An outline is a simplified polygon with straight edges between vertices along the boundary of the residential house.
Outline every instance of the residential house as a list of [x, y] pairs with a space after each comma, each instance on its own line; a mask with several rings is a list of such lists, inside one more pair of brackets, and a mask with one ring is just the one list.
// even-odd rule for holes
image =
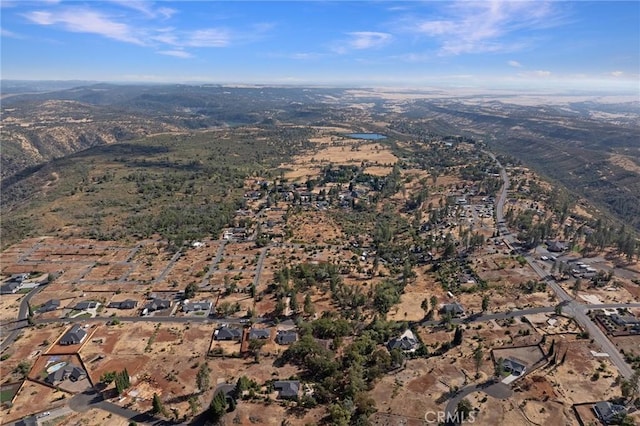
[[240, 340], [242, 336], [241, 330], [235, 328], [231, 328], [226, 326], [222, 326], [214, 332], [214, 340]]
[[54, 311], [60, 307], [60, 300], [56, 299], [51, 299], [41, 306], [39, 308], [37, 311], [39, 313]]
[[268, 329], [254, 329], [252, 328], [249, 333], [249, 340], [251, 340], [260, 339], [265, 340], [270, 338], [270, 330]]
[[128, 299], [123, 301], [117, 302], [111, 302], [108, 306], [109, 308], [124, 309], [135, 309], [137, 306], [137, 301], [130, 299]]
[[0, 286], [0, 294], [14, 294], [20, 289], [21, 283], [14, 281], [10, 281]]
[[283, 381], [275, 381], [273, 384], [274, 389], [279, 392], [277, 398], [282, 399], [294, 399], [299, 396], [300, 388], [300, 382], [293, 380], [287, 380]]
[[521, 361], [511, 357], [502, 360], [502, 366], [504, 370], [515, 376], [519, 376], [523, 374], [526, 370], [526, 364]]
[[86, 331], [78, 324], [77, 324], [70, 328], [60, 339], [59, 342], [60, 345], [73, 345], [82, 343], [85, 339], [87, 335]]
[[597, 418], [601, 421], [606, 424], [613, 424], [617, 418], [617, 416], [622, 414], [626, 412], [626, 408], [624, 406], [613, 404], [607, 401], [601, 401], [594, 404], [593, 409]]
[[275, 338], [276, 343], [283, 345], [290, 345], [298, 340], [298, 333], [293, 330], [279, 330]]
[[192, 302], [185, 301], [182, 308], [185, 313], [205, 311], [209, 311], [212, 307], [212, 303], [208, 301]]
[[457, 302], [453, 302], [455, 303], [447, 304], [443, 305], [441, 312], [445, 314], [449, 313], [453, 317], [459, 317], [464, 315], [465, 313], [464, 308]]
[[563, 251], [567, 250], [567, 246], [565, 243], [557, 241], [548, 241], [547, 244], [547, 250], [551, 252], [563, 252]]
[[391, 339], [387, 344], [388, 350], [399, 349], [404, 352], [414, 352], [419, 347], [419, 343], [413, 332], [408, 328], [400, 337]]
[[46, 382], [52, 385], [55, 385], [61, 382], [66, 380], [70, 380], [74, 382], [81, 380], [87, 377], [87, 375], [84, 369], [73, 364], [69, 363], [63, 367], [49, 374], [45, 379]]
[[71, 309], [80, 311], [84, 310], [97, 308], [99, 306], [99, 302], [93, 301], [83, 301], [78, 303]]
[[171, 307], [171, 301], [158, 298], [154, 298], [151, 302], [147, 303], [144, 308], [148, 312], [152, 312], [160, 310], [167, 309]]

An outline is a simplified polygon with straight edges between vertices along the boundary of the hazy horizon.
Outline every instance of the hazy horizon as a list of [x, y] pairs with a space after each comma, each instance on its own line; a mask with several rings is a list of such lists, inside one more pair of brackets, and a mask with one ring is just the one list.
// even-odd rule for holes
[[303, 86], [450, 88], [529, 90], [593, 90], [640, 94], [640, 2], [544, 2], [502, 1], [482, 2], [460, 1], [404, 2], [399, 1], [359, 2], [231, 2], [115, 0], [85, 2], [50, 0], [22, 2], [6, 0], [2, 1], [2, 79], [7, 80], [83, 80], [100, 82], [151, 83], [292, 85]]

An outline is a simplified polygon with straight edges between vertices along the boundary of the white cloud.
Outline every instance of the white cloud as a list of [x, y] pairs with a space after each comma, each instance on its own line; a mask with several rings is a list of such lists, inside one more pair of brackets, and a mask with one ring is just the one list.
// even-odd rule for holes
[[376, 32], [370, 32], [352, 32], [347, 34], [352, 38], [348, 43], [349, 46], [354, 49], [366, 49], [378, 47], [382, 46], [386, 44], [391, 40], [392, 36], [388, 33]]
[[11, 31], [4, 28], [0, 28], [0, 36], [5, 37], [11, 38], [22, 39], [23, 37], [21, 35]]
[[432, 20], [419, 20], [413, 22], [413, 31], [423, 35], [437, 39], [440, 43], [440, 55], [457, 55], [465, 53], [500, 52], [518, 51], [527, 45], [528, 41], [518, 34], [520, 30], [539, 30], [558, 25], [561, 21], [556, 5], [545, 1], [534, 2], [493, 0], [480, 2], [458, 1], [446, 7], [442, 17]]
[[183, 44], [186, 46], [195, 47], [224, 47], [229, 45], [231, 41], [231, 37], [228, 31], [221, 29], [212, 28], [208, 29], [198, 30], [189, 33]]
[[547, 78], [551, 76], [552, 74], [553, 73], [547, 70], [536, 70], [534, 71], [519, 73], [518, 75], [519, 77], [528, 78]]
[[130, 9], [140, 12], [148, 18], [155, 18], [159, 17], [167, 19], [177, 12], [177, 10], [166, 7], [160, 7], [156, 8], [153, 2], [142, 0], [110, 0], [111, 2]]
[[92, 10], [72, 9], [67, 9], [60, 11], [35, 11], [27, 13], [24, 16], [30, 21], [37, 24], [46, 26], [53, 25], [60, 25], [66, 30], [72, 32], [97, 34], [109, 38], [139, 45], [145, 45], [146, 43], [134, 33], [133, 29], [128, 25], [124, 23], [114, 21], [104, 14]]
[[522, 68], [523, 66], [520, 62], [513, 60], [509, 60], [508, 63], [510, 66], [518, 68]]
[[194, 56], [190, 54], [191, 53], [181, 50], [164, 50], [156, 52], [163, 55], [164, 55], [176, 57], [181, 58], [190, 58]]
[[622, 71], [614, 71], [610, 73], [610, 75], [617, 78], [618, 77], [620, 77], [624, 75], [624, 72]]

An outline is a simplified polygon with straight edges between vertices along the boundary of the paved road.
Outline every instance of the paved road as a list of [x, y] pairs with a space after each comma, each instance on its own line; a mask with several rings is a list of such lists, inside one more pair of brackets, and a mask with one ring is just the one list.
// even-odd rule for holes
[[21, 328], [28, 326], [29, 303], [32, 297], [40, 291], [41, 291], [44, 285], [35, 287], [27, 294], [23, 298], [20, 304], [17, 321], [13, 324], [11, 331], [3, 326], [3, 334], [8, 331], [9, 333], [0, 344], [0, 352], [4, 351], [7, 348], [14, 343], [18, 336]]
[[253, 283], [256, 288], [258, 287], [261, 274], [263, 267], [264, 260], [266, 256], [268, 249], [268, 247], [263, 247], [260, 254], [259, 258], [257, 262], [255, 275]]
[[216, 270], [224, 252], [224, 249], [228, 241], [229, 240], [222, 239], [215, 256], [202, 280], [200, 287], [205, 287], [210, 284], [209, 279], [213, 272]]
[[[633, 373], [632, 369], [626, 362], [617, 349], [597, 325], [587, 316], [585, 312], [588, 307], [579, 303], [569, 296], [555, 280], [551, 278], [547, 278], [549, 275], [544, 269], [540, 267], [531, 255], [527, 255], [525, 258], [527, 262], [540, 278], [544, 279], [549, 287], [553, 290], [559, 300], [563, 302], [562, 312], [568, 315], [573, 316], [577, 323], [586, 331], [595, 342], [601, 346], [603, 352], [608, 353], [611, 361], [618, 369], [621, 375], [626, 378], [630, 378]], [[500, 168], [500, 174], [503, 180], [503, 186], [497, 200], [496, 209], [496, 217], [499, 227], [505, 229], [504, 220], [504, 205], [509, 187], [509, 180], [505, 169], [503, 166], [492, 153], [487, 152], [495, 161]], [[512, 245], [517, 241], [513, 235], [509, 234], [504, 237]]]
[[156, 284], [162, 282], [166, 277], [169, 272], [173, 267], [176, 261], [180, 258], [181, 254], [182, 254], [180, 250], [174, 254], [165, 268], [161, 274], [154, 280], [154, 284]]
[[122, 407], [108, 401], [105, 401], [101, 393], [92, 388], [82, 393], [76, 395], [71, 398], [68, 403], [70, 409], [80, 413], [85, 412], [92, 408], [98, 408], [139, 424], [158, 425], [169, 425], [177, 423], [159, 419], [147, 413], [141, 413], [137, 411]]
[[[447, 415], [446, 419], [455, 419], [455, 415], [457, 408], [459, 402], [470, 394], [476, 392], [483, 392], [492, 397], [498, 399], [506, 399], [512, 396], [513, 392], [509, 386], [499, 382], [495, 382], [491, 380], [491, 381], [479, 384], [468, 386], [458, 391], [449, 401], [446, 406], [445, 411]], [[448, 423], [457, 423], [451, 421]]]

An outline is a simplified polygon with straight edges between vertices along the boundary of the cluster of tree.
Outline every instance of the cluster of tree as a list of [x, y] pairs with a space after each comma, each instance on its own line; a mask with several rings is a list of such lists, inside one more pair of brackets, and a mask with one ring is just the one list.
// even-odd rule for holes
[[109, 384], [115, 381], [115, 387], [119, 396], [124, 392], [124, 390], [130, 387], [130, 377], [128, 372], [126, 368], [120, 372], [112, 371], [106, 372], [100, 377], [100, 381], [105, 384]]
[[[402, 364], [404, 360], [403, 353], [396, 349], [389, 352], [378, 347], [400, 331], [397, 324], [375, 319], [362, 333], [354, 338], [351, 344], [343, 348], [341, 356], [337, 357], [335, 353], [321, 345], [313, 336], [314, 330], [325, 330], [326, 325], [318, 327], [312, 324], [300, 326], [312, 332], [304, 332], [299, 341], [290, 346], [283, 354], [278, 362], [287, 362], [298, 365], [303, 369], [302, 378], [315, 383], [314, 394], [305, 401], [306, 406], [329, 403], [327, 422], [331, 424], [347, 425], [352, 424], [362, 424], [375, 410], [375, 404], [365, 393], [372, 388], [375, 381], [386, 372]], [[339, 335], [346, 331], [334, 330]]]

